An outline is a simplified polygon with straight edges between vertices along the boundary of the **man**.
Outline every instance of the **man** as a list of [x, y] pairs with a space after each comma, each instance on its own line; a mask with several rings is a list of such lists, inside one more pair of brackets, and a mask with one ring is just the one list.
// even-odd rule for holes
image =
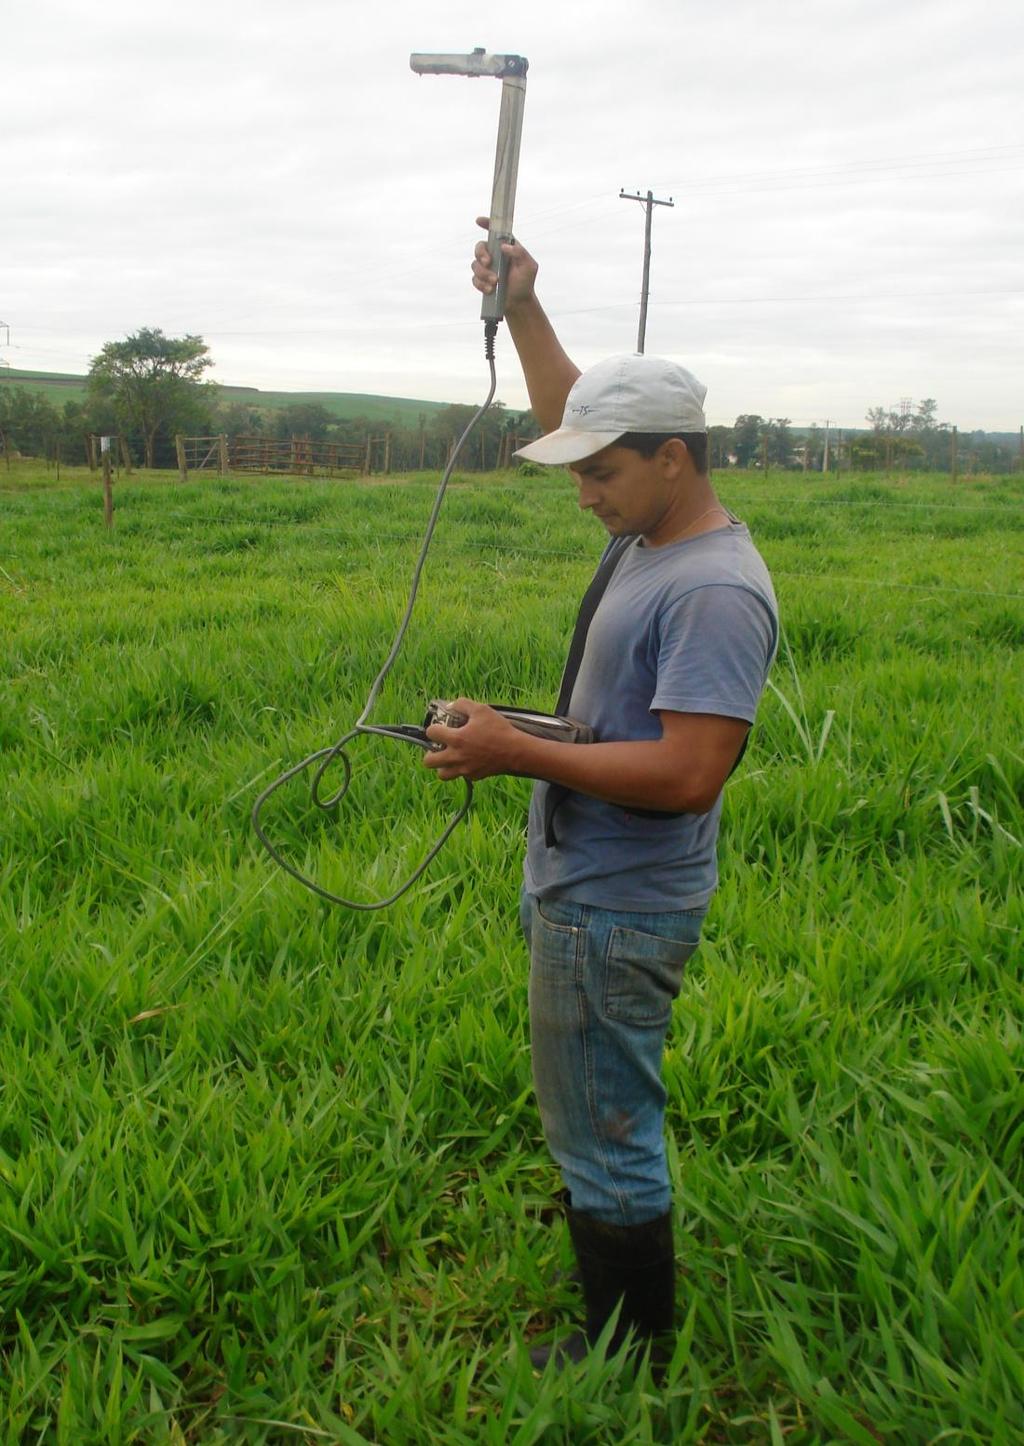
[[[612, 539], [598, 575], [606, 579], [573, 680], [567, 669], [560, 708], [594, 729], [597, 741], [580, 747], [527, 735], [487, 706], [461, 697], [454, 704], [469, 720], [459, 729], [434, 724], [427, 735], [443, 747], [423, 760], [444, 779], [512, 773], [534, 777], [521, 918], [531, 957], [529, 992], [533, 1073], [545, 1137], [562, 1173], [586, 1310], [585, 1331], [533, 1353], [535, 1361], [581, 1359], [621, 1301], [613, 1349], [631, 1328], [641, 1340], [663, 1338], [672, 1328], [674, 1298], [671, 1199], [663, 1135], [665, 1099], [660, 1064], [672, 1006], [717, 881], [716, 846], [723, 785], [742, 752], [777, 642], [777, 610], [769, 575], [744, 526], [721, 505], [708, 478], [704, 386], [676, 363], [638, 355], [612, 358], [581, 374], [560, 344], [535, 294], [536, 263], [518, 243], [504, 246], [507, 269], [506, 319], [521, 361], [535, 417], [547, 433], [517, 455], [570, 469], [581, 506], [598, 516]], [[491, 256], [481, 242], [473, 268], [475, 287], [487, 293], [497, 284]]]

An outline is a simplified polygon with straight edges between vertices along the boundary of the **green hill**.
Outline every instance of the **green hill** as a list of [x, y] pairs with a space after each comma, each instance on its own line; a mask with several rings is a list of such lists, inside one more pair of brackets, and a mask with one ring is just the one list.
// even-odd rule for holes
[[254, 388], [218, 385], [218, 391], [222, 402], [246, 404], [261, 408], [276, 409], [303, 403], [319, 404], [340, 419], [358, 416], [373, 420], [411, 423], [415, 425], [421, 413], [428, 416], [440, 410], [447, 404], [441, 402], [356, 393], [264, 391]]
[[[420, 415], [430, 416], [447, 405], [441, 402], [358, 393], [265, 391], [256, 388], [216, 384], [220, 399], [226, 404], [237, 403], [275, 410], [291, 405], [303, 403], [319, 404], [339, 419], [363, 417], [373, 421], [416, 424]], [[87, 377], [78, 375], [3, 368], [0, 372], [0, 386], [16, 385], [36, 391], [58, 406], [68, 400], [85, 401]]]
[[38, 392], [56, 405], [62, 405], [66, 400], [84, 401], [86, 394], [86, 377], [59, 373], [47, 373], [3, 367], [0, 371], [0, 387], [16, 385]]

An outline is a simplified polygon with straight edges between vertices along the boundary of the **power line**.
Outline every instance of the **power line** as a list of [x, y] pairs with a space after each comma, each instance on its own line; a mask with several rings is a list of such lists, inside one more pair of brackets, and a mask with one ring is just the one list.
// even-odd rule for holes
[[[920, 153], [916, 156], [902, 156], [895, 160], [871, 160], [831, 163], [824, 166], [790, 168], [772, 172], [761, 170], [743, 173], [721, 173], [717, 175], [691, 176], [673, 187], [674, 192], [682, 193], [717, 185], [762, 185], [782, 182], [780, 189], [787, 189], [786, 183], [814, 184], [834, 178], [837, 182], [854, 179], [861, 173], [873, 178], [891, 175], [895, 178], [912, 177], [916, 172], [930, 177], [935, 172], [927, 168], [971, 163], [976, 168], [1014, 160], [1017, 155], [1024, 156], [1024, 145], [1016, 143], [1011, 145], [976, 148], [952, 152]], [[982, 174], [999, 173], [985, 169]]]
[[[823, 294], [691, 298], [680, 300], [659, 300], [659, 305], [670, 307], [768, 304], [785, 303], [790, 304], [830, 302], [886, 301], [890, 302], [951, 297], [1024, 295], [1024, 287], [963, 290], [945, 290], [928, 292]], [[634, 303], [624, 301], [597, 306], [549, 312], [552, 317], [593, 313], [609, 310], [621, 309]]]
[[[695, 297], [662, 301], [659, 296], [659, 304], [669, 307], [802, 303], [880, 301], [888, 302], [990, 296], [1009, 296], [1024, 295], [1024, 287], [1005, 287], [881, 293], [874, 292], [827, 294]], [[190, 323], [204, 336], [225, 338], [318, 336], [328, 338], [351, 333], [351, 325], [283, 328], [262, 327], [251, 329], [231, 329], [199, 322]], [[417, 322], [402, 323], [405, 330], [418, 330], [475, 326], [476, 322], [470, 317], [457, 319], [443, 318], [427, 318]], [[590, 307], [550, 309], [549, 316], [556, 317], [587, 314], [623, 309], [637, 305], [632, 299]], [[72, 351], [58, 351], [40, 347], [15, 346], [12, 350], [28, 350], [41, 355], [69, 355]], [[32, 330], [49, 333], [65, 331], [61, 326], [36, 325]]]
[[[819, 167], [790, 168], [774, 172], [737, 172], [689, 176], [673, 192], [700, 190], [703, 195], [715, 187], [739, 187], [745, 195], [752, 187], [760, 191], [798, 187], [825, 184], [847, 184], [857, 179], [857, 173], [868, 173], [874, 177], [913, 178], [915, 170], [977, 158], [969, 175], [996, 173], [978, 170], [978, 165], [1011, 158], [1014, 154], [1024, 154], [1024, 144], [972, 148], [960, 151], [928, 153], [891, 160], [858, 160]], [[571, 212], [593, 206], [603, 199], [603, 194], [596, 194], [542, 209], [525, 215], [525, 228], [539, 226], [541, 231], [563, 228], [546, 228], [542, 225], [548, 218], [559, 219]], [[466, 233], [461, 230], [441, 240], [427, 252], [418, 252], [419, 271], [428, 257], [449, 255], [455, 247], [465, 247]], [[362, 270], [358, 275], [361, 286], [373, 277]], [[389, 274], [391, 265], [381, 267], [379, 275]], [[737, 192], [726, 190], [713, 193], [727, 195]], [[223, 334], [248, 335], [257, 333], [233, 332]], [[929, 179], [935, 172], [927, 171]]]

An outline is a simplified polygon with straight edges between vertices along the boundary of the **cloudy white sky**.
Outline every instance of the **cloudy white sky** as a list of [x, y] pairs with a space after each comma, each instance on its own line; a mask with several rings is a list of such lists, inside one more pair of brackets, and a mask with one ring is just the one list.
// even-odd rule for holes
[[[620, 187], [675, 199], [656, 209], [647, 350], [681, 359], [707, 382], [709, 420], [729, 423], [740, 411], [859, 426], [869, 406], [934, 396], [941, 418], [965, 428], [1015, 429], [1024, 419], [1024, 117], [1021, 74], [1024, 27], [1019, 0], [848, 0], [691, 3], [687, 0], [524, 0], [497, 9], [450, 0], [279, 1], [6, 0], [0, 11], [3, 183], [0, 235], [0, 317], [11, 329], [0, 355], [14, 367], [83, 372], [102, 343], [144, 326], [202, 334], [216, 359], [215, 380], [264, 388], [342, 390], [474, 402], [486, 389], [477, 298], [467, 279], [476, 215], [489, 204], [500, 83], [413, 75], [409, 52], [489, 50], [524, 54], [530, 62], [515, 229], [542, 264], [537, 290], [580, 366], [636, 346], [644, 211], [619, 197]], [[512, 407], [527, 402], [510, 343], [499, 341], [499, 396]]]

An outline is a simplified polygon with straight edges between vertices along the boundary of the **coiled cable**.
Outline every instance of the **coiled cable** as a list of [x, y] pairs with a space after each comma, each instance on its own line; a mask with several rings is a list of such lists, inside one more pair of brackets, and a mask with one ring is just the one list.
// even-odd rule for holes
[[[420, 729], [410, 725], [375, 725], [367, 722], [385, 681], [397, 659], [410, 624], [423, 570], [450, 479], [462, 448], [491, 405], [497, 388], [494, 350], [497, 320], [484, 321], [485, 354], [491, 376], [488, 394], [459, 437], [441, 477], [413, 573], [407, 604], [390, 650], [371, 687], [364, 706], [353, 727], [335, 743], [315, 751], [276, 778], [258, 797], [252, 809], [252, 824], [259, 840], [272, 859], [295, 879], [324, 900], [356, 910], [371, 911], [390, 906], [418, 880], [469, 811], [472, 800], [472, 783], [464, 778], [465, 794], [461, 807], [451, 819], [414, 872], [388, 897], [371, 903], [352, 900], [328, 890], [288, 861], [269, 839], [259, 819], [265, 803], [289, 781], [319, 763], [311, 783], [311, 801], [325, 814], [334, 811], [349, 791], [353, 772], [344, 748], [358, 735], [375, 735], [411, 744], [426, 750], [431, 746]], [[343, 778], [340, 788], [327, 798], [320, 795], [324, 775], [336, 760], [342, 764]]]

